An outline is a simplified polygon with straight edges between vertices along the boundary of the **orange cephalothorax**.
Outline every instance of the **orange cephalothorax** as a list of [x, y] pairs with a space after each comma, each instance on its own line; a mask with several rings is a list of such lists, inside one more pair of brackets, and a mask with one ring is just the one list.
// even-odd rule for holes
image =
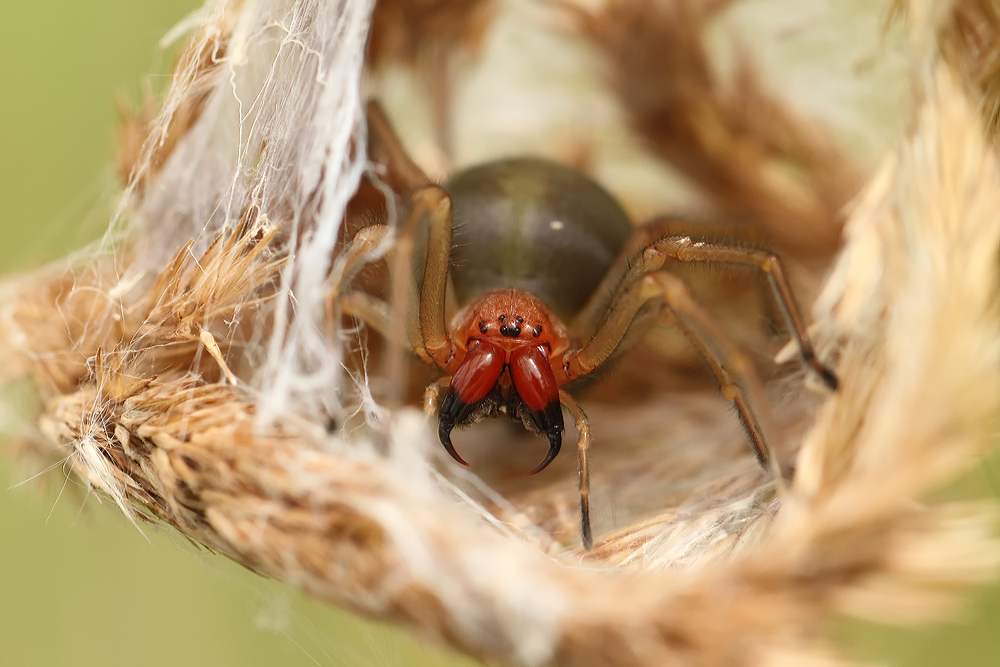
[[[515, 289], [498, 289], [482, 295], [457, 314], [451, 328], [454, 344], [461, 349], [467, 349], [472, 340], [490, 340], [509, 353], [517, 347], [527, 344], [546, 346], [550, 357], [560, 354], [568, 347], [568, 337], [564, 326], [541, 300], [526, 291]], [[509, 363], [509, 357], [504, 361]]]
[[531, 474], [543, 470], [559, 452], [564, 424], [560, 407], [559, 390], [550, 361], [551, 355], [562, 353], [568, 342], [564, 327], [538, 298], [522, 290], [504, 289], [486, 293], [457, 315], [453, 326], [455, 347], [465, 353], [457, 355], [458, 363], [440, 410], [439, 436], [446, 449], [458, 462], [467, 465], [456, 452], [451, 442], [450, 433], [455, 426], [475, 421], [503, 411], [530, 429], [545, 432], [551, 445], [546, 458]]

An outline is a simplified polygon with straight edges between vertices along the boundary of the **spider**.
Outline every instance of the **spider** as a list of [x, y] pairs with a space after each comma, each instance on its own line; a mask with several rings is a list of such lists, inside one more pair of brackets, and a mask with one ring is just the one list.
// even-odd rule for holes
[[[407, 154], [378, 103], [368, 103], [369, 159], [383, 161], [390, 180], [398, 180], [411, 195], [408, 214], [396, 236], [391, 303], [358, 290], [339, 296], [340, 309], [412, 351], [444, 374], [425, 389], [424, 410], [438, 415], [438, 439], [458, 464], [467, 465], [451, 442], [452, 429], [504, 413], [530, 431], [546, 435], [549, 447], [544, 460], [528, 474], [540, 473], [559, 453], [565, 428], [562, 406], [573, 416], [578, 432], [580, 518], [582, 545], [589, 551], [593, 544], [589, 508], [589, 465], [590, 427], [585, 413], [564, 387], [593, 373], [636, 341], [664, 307], [713, 369], [724, 395], [734, 403], [761, 468], [778, 474], [761, 425], [764, 406], [759, 382], [745, 356], [693, 298], [685, 281], [662, 268], [669, 261], [731, 264], [753, 267], [765, 274], [803, 361], [831, 391], [838, 387], [835, 374], [818, 360], [778, 256], [759, 249], [705, 242], [678, 231], [680, 220], [661, 217], [635, 229], [619, 203], [600, 185], [583, 173], [551, 161], [533, 157], [503, 159], [467, 168], [440, 186], [433, 184]], [[361, 228], [344, 251], [345, 268], [340, 285], [345, 285], [371, 257], [373, 249], [391, 234], [384, 224]], [[459, 310], [448, 320], [449, 281]], [[462, 244], [452, 244], [453, 225], [462, 229]], [[416, 255], [417, 238], [425, 236], [423, 256]]]

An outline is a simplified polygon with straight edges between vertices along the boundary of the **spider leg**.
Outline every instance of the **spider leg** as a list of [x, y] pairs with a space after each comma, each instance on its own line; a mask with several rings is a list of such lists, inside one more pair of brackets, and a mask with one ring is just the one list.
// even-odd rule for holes
[[[391, 180], [401, 181], [404, 190], [412, 195], [410, 214], [398, 230], [392, 272], [392, 340], [401, 340], [404, 326], [414, 348], [424, 360], [443, 368], [450, 362], [454, 351], [447, 333], [445, 314], [449, 260], [452, 237], [450, 199], [444, 191], [430, 183], [429, 179], [410, 158], [379, 103], [373, 100], [367, 104], [366, 110], [369, 133], [369, 154], [374, 161], [385, 159]], [[414, 293], [411, 280], [414, 252], [414, 239], [424, 218], [428, 220], [428, 237], [422, 284], [420, 288], [416, 323], [411, 321], [407, 304], [413, 301]], [[389, 369], [391, 378], [400, 379], [405, 363], [405, 351], [390, 354]]]
[[757, 249], [697, 242], [686, 236], [675, 236], [659, 240], [643, 252], [642, 264], [649, 264], [651, 270], [659, 269], [667, 258], [688, 262], [715, 262], [751, 266], [764, 273], [795, 340], [803, 363], [814, 371], [830, 390], [837, 390], [838, 381], [834, 372], [819, 361], [816, 355], [802, 315], [784, 271], [783, 264], [776, 255]]
[[389, 180], [395, 185], [400, 185], [405, 194], [411, 195], [422, 187], [429, 185], [431, 181], [409, 156], [378, 101], [371, 100], [367, 103], [366, 112], [368, 135], [368, 156], [372, 161], [386, 165], [389, 172]]
[[668, 259], [684, 262], [719, 263], [753, 267], [762, 272], [766, 277], [772, 292], [791, 332], [803, 363], [813, 371], [829, 389], [836, 390], [839, 383], [834, 372], [818, 360], [799, 307], [795, 299], [780, 259], [772, 253], [752, 248], [720, 243], [703, 242], [677, 232], [687, 223], [676, 219], [661, 219], [644, 226], [637, 231], [596, 292], [595, 297], [584, 308], [573, 323], [573, 330], [578, 333], [594, 331], [606, 311], [607, 295], [619, 292], [644, 276], [660, 270]]
[[772, 460], [765, 433], [775, 433], [761, 384], [747, 358], [691, 296], [688, 286], [682, 279], [667, 272], [662, 271], [643, 275], [616, 298], [606, 319], [589, 342], [581, 348], [564, 353], [561, 368], [563, 375], [559, 384], [571, 381], [596, 369], [615, 352], [639, 312], [645, 305], [660, 300], [670, 309], [682, 330], [708, 362], [717, 377], [723, 394], [733, 402], [747, 431], [757, 459], [762, 468], [773, 471], [779, 480], [780, 473]]
[[[361, 292], [352, 292], [341, 297], [336, 302], [339, 312], [358, 319], [387, 339], [389, 338], [391, 329], [391, 321], [390, 308], [388, 303], [374, 296]], [[405, 345], [407, 341], [396, 341]]]
[[364, 266], [381, 257], [376, 254], [378, 247], [389, 235], [389, 227], [379, 224], [374, 224], [359, 230], [349, 244], [341, 253], [337, 260], [340, 265], [340, 272], [331, 277], [329, 292], [334, 297], [339, 296], [353, 280]]
[[560, 402], [569, 410], [573, 417], [579, 434], [577, 443], [579, 460], [579, 486], [581, 531], [582, 543], [585, 550], [590, 551], [593, 546], [589, 504], [590, 482], [589, 451], [591, 436], [589, 421], [582, 409], [574, 399], [564, 390], [559, 391]]
[[441, 392], [447, 389], [453, 376], [447, 375], [436, 379], [427, 386], [424, 393], [423, 408], [425, 414], [429, 416], [436, 416], [440, 406], [439, 404]]
[[[453, 359], [455, 351], [448, 334], [446, 319], [447, 284], [452, 234], [450, 197], [437, 186], [426, 186], [413, 195], [413, 207], [397, 236], [392, 266], [392, 296], [390, 341], [408, 339], [420, 357], [444, 370]], [[418, 294], [413, 281], [413, 263], [415, 240], [420, 225], [426, 218], [428, 234], [423, 274]], [[389, 378], [401, 379], [405, 361], [405, 350], [390, 355]], [[416, 319], [411, 316], [412, 310], [408, 305], [417, 299]]]
[[[396, 388], [403, 387], [407, 352], [412, 351], [425, 361], [444, 369], [454, 356], [454, 349], [447, 331], [445, 307], [451, 237], [450, 198], [436, 186], [429, 186], [418, 191], [413, 198], [413, 208], [398, 234], [390, 263], [392, 278], [392, 304], [364, 292], [343, 292], [363, 266], [372, 260], [374, 249], [389, 235], [389, 228], [380, 224], [361, 229], [342, 254], [343, 269], [331, 288], [330, 297], [333, 307], [327, 309], [333, 318], [343, 313], [359, 318], [393, 344], [389, 354], [388, 375]], [[418, 299], [412, 277], [414, 239], [420, 222], [426, 218], [428, 222], [428, 239], [423, 279]], [[408, 304], [415, 300], [419, 303], [415, 318]]]
[[390, 317], [388, 304], [374, 296], [361, 292], [345, 292], [363, 267], [381, 257], [376, 254], [377, 247], [389, 236], [389, 228], [384, 225], [372, 225], [359, 230], [338, 258], [339, 271], [331, 277], [326, 299], [326, 325], [328, 333], [332, 336], [336, 330], [334, 324], [339, 322], [342, 314], [346, 314], [361, 320], [384, 336], [388, 338]]
[[[441, 189], [429, 184], [429, 179], [410, 158], [378, 103], [371, 100], [366, 109], [369, 133], [368, 149], [370, 158], [386, 164], [389, 179], [412, 197], [409, 215], [396, 228], [396, 238], [389, 265], [391, 277], [391, 297], [389, 305], [375, 297], [359, 293], [341, 296], [343, 290], [364, 264], [370, 261], [374, 248], [389, 234], [385, 225], [374, 225], [359, 231], [342, 256], [346, 258], [343, 272], [331, 291], [332, 297], [343, 310], [360, 318], [384, 335], [390, 342], [386, 373], [397, 393], [404, 384], [408, 351], [412, 350], [424, 361], [445, 369], [454, 357], [454, 349], [447, 332], [446, 315], [449, 259], [452, 238], [450, 197]], [[418, 288], [413, 278], [415, 239], [425, 220], [427, 229], [427, 242], [422, 280]]]
[[[328, 331], [334, 332], [333, 323], [339, 321], [340, 315], [345, 314], [359, 319], [387, 339], [400, 333], [393, 331], [390, 307], [386, 301], [367, 293], [348, 291], [351, 283], [364, 266], [380, 258], [376, 253], [377, 248], [390, 234], [390, 229], [386, 225], [375, 224], [361, 229], [339, 256], [340, 272], [332, 277], [328, 293], [327, 322]], [[413, 337], [396, 338], [396, 342], [412, 347], [419, 354], [423, 354], [422, 348], [418, 351], [412, 341]]]
[[[607, 313], [609, 302], [616, 293], [642, 275], [635, 267], [641, 263], [642, 253], [646, 248], [660, 239], [687, 234], [695, 225], [698, 230], [698, 237], [710, 240], [733, 238], [733, 225], [718, 225], [701, 222], [696, 223], [681, 218], [661, 217], [636, 228], [623, 249], [588, 302], [581, 310], [572, 322], [571, 329], [578, 339], [587, 339], [593, 335]], [[747, 242], [759, 241], [759, 239], [751, 238]]]

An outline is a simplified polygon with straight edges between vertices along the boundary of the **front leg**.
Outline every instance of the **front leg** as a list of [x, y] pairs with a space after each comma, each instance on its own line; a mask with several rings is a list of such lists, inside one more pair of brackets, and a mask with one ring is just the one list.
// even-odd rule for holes
[[[396, 223], [394, 245], [389, 265], [391, 276], [391, 298], [389, 304], [368, 295], [356, 294], [341, 297], [342, 290], [388, 234], [388, 227], [377, 225], [360, 231], [345, 252], [345, 269], [331, 291], [346, 310], [363, 319], [386, 337], [390, 344], [387, 361], [387, 374], [394, 389], [389, 401], [400, 400], [406, 372], [407, 356], [410, 348], [426, 362], [445, 370], [456, 355], [448, 333], [446, 319], [446, 305], [452, 232], [450, 197], [441, 188], [429, 184], [429, 180], [409, 156], [378, 102], [370, 101], [367, 106], [368, 150], [370, 159], [385, 165], [390, 182], [410, 197], [410, 211], [401, 224]], [[418, 295], [414, 283], [415, 238], [426, 221], [427, 235], [423, 275]]]
[[581, 407], [565, 390], [559, 390], [560, 401], [570, 412], [573, 417], [578, 433], [579, 488], [581, 530], [582, 545], [587, 552], [593, 548], [593, 541], [589, 506], [590, 484], [589, 450], [591, 439], [590, 423]]
[[765, 251], [737, 246], [698, 242], [686, 236], [675, 236], [659, 240], [644, 250], [641, 263], [645, 271], [659, 270], [667, 257], [684, 262], [707, 262], [740, 265], [756, 268], [765, 275], [797, 345], [803, 363], [810, 368], [831, 391], [835, 391], [839, 385], [835, 373], [819, 361], [815, 353], [805, 322], [785, 274], [782, 262], [776, 255]]
[[784, 271], [783, 262], [773, 253], [743, 246], [703, 241], [698, 238], [724, 238], [720, 227], [702, 225], [704, 233], [697, 238], [684, 234], [681, 230], [692, 227], [690, 222], [674, 218], [665, 218], [650, 223], [637, 230], [590, 300], [572, 323], [571, 329], [577, 335], [591, 336], [607, 313], [606, 295], [622, 293], [644, 276], [662, 270], [667, 260], [701, 263], [715, 263], [753, 267], [765, 275], [772, 293], [786, 321], [803, 363], [813, 371], [830, 390], [836, 390], [838, 383], [835, 373], [818, 360], [802, 315]]
[[755, 455], [762, 468], [772, 471], [779, 480], [781, 475], [770, 454], [765, 434], [776, 432], [761, 383], [748, 359], [692, 297], [686, 284], [682, 279], [663, 270], [640, 278], [617, 295], [606, 318], [590, 341], [581, 348], [564, 352], [559, 367], [558, 383], [563, 385], [596, 370], [617, 350], [640, 310], [646, 305], [660, 301], [673, 313], [682, 330], [708, 362], [716, 376], [724, 395], [734, 403], [753, 446]]
[[368, 153], [369, 159], [386, 167], [390, 183], [404, 198], [411, 195], [421, 188], [428, 185], [432, 182], [410, 157], [387, 117], [380, 103], [374, 99], [367, 102], [366, 113], [368, 136]]
[[[446, 319], [447, 287], [452, 236], [451, 199], [439, 186], [427, 186], [414, 194], [412, 210], [397, 235], [392, 275], [391, 338], [399, 340], [408, 337], [422, 358], [444, 370], [452, 362], [455, 350], [448, 334]], [[417, 299], [417, 316], [412, 319], [410, 306], [415, 294], [412, 283], [415, 238], [421, 223], [426, 220], [428, 234], [422, 282]], [[400, 370], [405, 364], [405, 357], [398, 353], [396, 363], [390, 361], [390, 370]], [[402, 374], [390, 372], [390, 377], [401, 378]]]

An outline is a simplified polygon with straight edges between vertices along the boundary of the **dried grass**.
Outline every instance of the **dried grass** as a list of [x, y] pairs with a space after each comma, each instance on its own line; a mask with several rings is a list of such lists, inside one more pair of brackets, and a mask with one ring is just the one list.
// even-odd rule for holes
[[[930, 3], [926, 10], [935, 15], [937, 20], [936, 38], [943, 57], [953, 70], [959, 74], [970, 91], [975, 91], [974, 99], [978, 100], [980, 111], [990, 136], [995, 142], [1000, 124], [1000, 48], [997, 37], [1000, 32], [1000, 7], [991, 0], [976, 0], [957, 3], [952, 8], [946, 3]], [[895, 10], [902, 14], [907, 14], [907, 7], [902, 3], [896, 3]]]
[[453, 49], [457, 47], [474, 48], [480, 44], [492, 17], [494, 0], [385, 0], [376, 4], [372, 19], [372, 29], [369, 46], [371, 64], [376, 67], [390, 61], [397, 60], [414, 64], [429, 49]]
[[734, 70], [729, 77], [720, 74], [704, 38], [715, 17], [732, 2], [629, 0], [615, 0], [600, 4], [596, 10], [576, 10], [580, 30], [605, 52], [610, 62], [610, 80], [632, 126], [653, 152], [679, 171], [717, 207], [719, 216], [753, 225], [768, 232], [771, 241], [784, 250], [804, 257], [827, 258], [838, 248], [843, 206], [858, 190], [861, 175], [821, 123], [804, 120], [764, 86], [746, 45], [736, 44]]
[[[193, 155], [181, 141], [156, 171], [147, 153], [134, 177], [172, 189], [176, 209], [158, 192], [153, 206], [135, 189], [128, 205], [144, 213], [125, 242], [85, 262], [25, 277], [6, 286], [3, 334], [14, 374], [31, 374], [42, 400], [36, 453], [69, 461], [75, 474], [134, 516], [167, 522], [192, 539], [253, 569], [336, 604], [392, 620], [480, 658], [527, 665], [839, 664], [819, 638], [821, 623], [832, 611], [897, 623], [932, 621], [952, 607], [954, 589], [988, 580], [1000, 565], [996, 504], [988, 501], [941, 503], [924, 499], [987, 454], [1000, 408], [1000, 343], [997, 296], [1000, 240], [1000, 171], [979, 110], [993, 108], [985, 87], [964, 89], [962, 51], [944, 59], [928, 48], [913, 64], [920, 99], [911, 128], [855, 198], [837, 258], [817, 304], [816, 334], [824, 355], [835, 360], [843, 389], [831, 396], [772, 386], [787, 433], [786, 456], [798, 455], [792, 488], [779, 494], [752, 460], [725, 403], [713, 391], [619, 403], [585, 403], [594, 424], [596, 466], [591, 494], [616, 508], [597, 515], [598, 548], [588, 556], [575, 549], [574, 462], [566, 457], [537, 479], [525, 480], [517, 444], [497, 424], [482, 428], [479, 439], [503, 443], [511, 463], [477, 467], [500, 497], [476, 478], [430, 462], [438, 448], [416, 409], [384, 410], [372, 401], [371, 383], [340, 384], [340, 407], [326, 419], [305, 400], [275, 413], [259, 366], [282, 313], [285, 286], [310, 236], [322, 232], [322, 181], [298, 210], [283, 196], [260, 196], [270, 182], [255, 172], [257, 188], [231, 187], [235, 218], [200, 235], [187, 232], [205, 224], [170, 170]], [[847, 164], [803, 123], [775, 110], [773, 129], [734, 114], [742, 94], [759, 103], [757, 87], [719, 98], [703, 67], [695, 67], [693, 94], [678, 101], [681, 120], [660, 108], [655, 126], [636, 123], [661, 155], [677, 165], [684, 146], [709, 177], [696, 180], [722, 209], [734, 201], [764, 219], [776, 210], [787, 224], [801, 200], [820, 212], [786, 235], [790, 247], [803, 228], [820, 232], [802, 252], [830, 251], [845, 180], [820, 178], [820, 156], [827, 155], [834, 173]], [[760, 161], [728, 161], [706, 141], [680, 138], [694, 119], [714, 119], [720, 128], [751, 127], [744, 136], [718, 135], [746, 155], [798, 156], [806, 166], [801, 198], [756, 178]], [[612, 25], [591, 23], [588, 32], [607, 47], [611, 65], [628, 63]], [[149, 252], [167, 225], [187, 215], [174, 236], [193, 238], [173, 254]], [[225, 43], [243, 8], [222, 6], [207, 31]], [[189, 77], [168, 98], [176, 110], [202, 90]], [[274, 173], [293, 152], [278, 150], [273, 139], [259, 156]], [[628, 70], [629, 87], [614, 88], [623, 106], [634, 111], [637, 70]], [[210, 96], [190, 131], [201, 139], [215, 102]], [[607, 11], [637, 11], [647, 3], [615, 1]], [[655, 102], [676, 81], [650, 83]], [[690, 34], [690, 53], [706, 53]], [[171, 128], [169, 112], [156, 125]], [[330, 346], [347, 335], [334, 330]]]
[[415, 68], [421, 77], [423, 86], [430, 94], [433, 108], [435, 141], [445, 156], [452, 156], [452, 111], [453, 79], [459, 75], [460, 65], [479, 50], [485, 34], [494, 18], [497, 3], [493, 0], [381, 0], [374, 6], [368, 49], [368, 62], [370, 70], [374, 71], [401, 63]]
[[138, 187], [143, 187], [154, 179], [165, 161], [173, 151], [178, 141], [184, 137], [196, 121], [209, 97], [214, 78], [218, 73], [219, 65], [225, 58], [226, 43], [220, 41], [218, 34], [209, 33], [189, 41], [178, 57], [174, 71], [188, 80], [176, 83], [191, 91], [170, 115], [168, 125], [158, 128], [153, 125], [160, 111], [153, 91], [146, 89], [140, 109], [134, 110], [123, 100], [118, 101], [119, 127], [117, 133], [116, 169], [123, 184], [134, 181]]

